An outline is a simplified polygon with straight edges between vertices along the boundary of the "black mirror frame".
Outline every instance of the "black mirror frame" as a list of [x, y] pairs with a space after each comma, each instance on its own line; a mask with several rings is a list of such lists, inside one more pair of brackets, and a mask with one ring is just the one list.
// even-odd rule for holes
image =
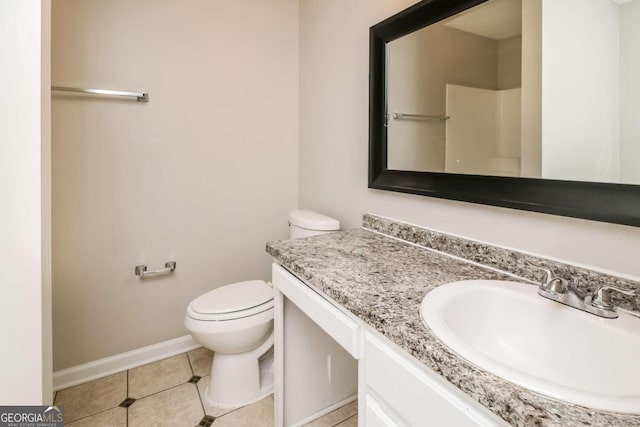
[[606, 222], [636, 226], [640, 226], [640, 186], [635, 185], [488, 176], [405, 171], [387, 169], [386, 87], [386, 44], [391, 41], [482, 3], [488, 0], [425, 0], [410, 7], [370, 28], [369, 121], [369, 167], [368, 188], [393, 191], [482, 204]]

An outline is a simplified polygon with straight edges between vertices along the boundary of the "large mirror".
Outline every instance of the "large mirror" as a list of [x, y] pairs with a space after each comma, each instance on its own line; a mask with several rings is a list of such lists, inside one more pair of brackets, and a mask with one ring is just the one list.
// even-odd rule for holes
[[640, 225], [640, 155], [640, 0], [435, 0], [422, 2], [371, 28], [370, 137], [370, 187], [627, 224]]

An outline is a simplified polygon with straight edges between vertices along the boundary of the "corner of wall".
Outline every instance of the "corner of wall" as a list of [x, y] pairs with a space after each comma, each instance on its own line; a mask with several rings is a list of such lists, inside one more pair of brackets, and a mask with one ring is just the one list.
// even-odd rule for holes
[[51, 76], [51, 0], [41, 0], [41, 190], [42, 256], [41, 260], [42, 268], [42, 404], [52, 404], [53, 384], [52, 335], [52, 265], [51, 258], [52, 254], [51, 237], [51, 100], [50, 96]]

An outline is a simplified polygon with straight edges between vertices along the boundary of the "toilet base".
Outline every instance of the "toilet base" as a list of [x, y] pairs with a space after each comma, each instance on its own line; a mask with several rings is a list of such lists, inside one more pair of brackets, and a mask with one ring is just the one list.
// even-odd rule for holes
[[273, 371], [273, 357], [260, 358], [272, 348], [274, 339], [272, 331], [265, 342], [256, 349], [245, 353], [235, 354], [228, 354], [214, 353], [211, 371], [211, 379], [203, 397], [207, 405], [223, 408], [242, 406], [258, 401], [272, 393], [274, 388]]

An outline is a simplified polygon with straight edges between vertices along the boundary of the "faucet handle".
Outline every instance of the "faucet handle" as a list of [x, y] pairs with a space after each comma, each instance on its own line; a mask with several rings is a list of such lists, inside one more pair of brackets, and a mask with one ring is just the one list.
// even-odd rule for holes
[[626, 295], [630, 296], [634, 296], [637, 294], [635, 292], [608, 285], [599, 285], [593, 293], [591, 299], [591, 304], [592, 306], [606, 310], [613, 310], [614, 306], [611, 299], [611, 295], [613, 291]]
[[546, 278], [544, 282], [540, 285], [540, 292], [545, 292], [555, 294], [557, 295], [567, 293], [570, 287], [568, 281], [554, 274], [553, 271], [541, 265], [531, 261], [526, 261], [529, 265], [546, 273]]
[[530, 266], [546, 273], [546, 278], [544, 282], [544, 284], [548, 284], [552, 281], [557, 278], [553, 272], [553, 271], [535, 262], [528, 260], [525, 262]]

